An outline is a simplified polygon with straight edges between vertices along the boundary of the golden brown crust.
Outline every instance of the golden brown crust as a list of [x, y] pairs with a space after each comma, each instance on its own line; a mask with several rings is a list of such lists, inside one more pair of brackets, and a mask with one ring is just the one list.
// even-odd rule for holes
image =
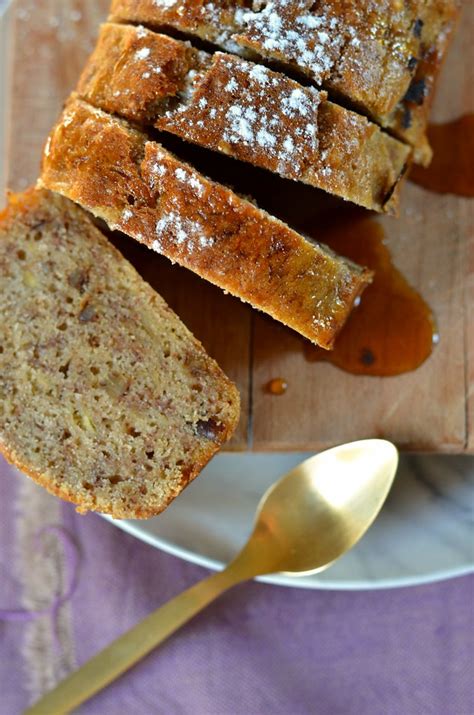
[[413, 26], [413, 33], [421, 26], [420, 35], [420, 45], [410, 84], [403, 97], [394, 109], [386, 125], [398, 136], [409, 143], [414, 147], [414, 162], [424, 166], [430, 165], [432, 151], [426, 134], [429, 117], [435, 93], [436, 84], [458, 21], [460, 4], [457, 0], [434, 0], [430, 2], [422, 2], [419, 8], [419, 15]]
[[152, 0], [112, 0], [110, 20], [118, 22], [130, 21], [144, 23], [154, 28], [173, 29], [206, 40], [228, 50], [243, 49], [306, 75], [318, 86], [330, 91], [415, 147], [415, 160], [427, 163], [431, 155], [425, 134], [426, 126], [434, 85], [459, 9], [458, 0], [371, 0], [364, 2], [349, 0], [329, 0], [323, 3], [310, 0], [273, 0], [249, 4], [241, 0], [176, 0], [172, 3], [157, 3]]
[[2, 279], [2, 349], [0, 353], [0, 449], [7, 459], [53, 494], [76, 504], [79, 511], [97, 510], [119, 518], [144, 518], [160, 513], [196, 476], [234, 430], [239, 416], [239, 396], [235, 387], [164, 302], [95, 227], [84, 211], [60, 196], [44, 191], [29, 190], [21, 195], [10, 195], [9, 206], [0, 214], [0, 275]]
[[285, 178], [301, 181], [376, 211], [394, 211], [400, 180], [405, 171], [409, 149], [360, 115], [326, 101], [326, 93], [303, 86], [281, 74], [234, 56], [220, 53], [211, 56], [193, 49], [187, 43], [132, 26], [107, 24], [102, 27], [98, 43], [79, 82], [78, 92], [85, 100], [107, 112], [116, 113], [132, 121], [150, 124], [204, 147], [221, 152], [279, 174]]
[[191, 47], [189, 43], [177, 41], [164, 35], [159, 36], [159, 42], [147, 43], [147, 37], [153, 39], [156, 35], [140, 28], [129, 27], [113, 24], [106, 24], [101, 27], [97, 46], [89, 58], [80, 78], [77, 90], [80, 95], [93, 99], [92, 103], [101, 108], [107, 106], [109, 112], [123, 114], [123, 105], [126, 100], [130, 118], [139, 122], [153, 119], [152, 114], [160, 109], [166, 110], [184, 86], [188, 72], [196, 67], [199, 53]]
[[110, 116], [73, 97], [51, 135], [44, 154], [41, 184], [70, 198], [121, 230], [294, 329], [323, 347], [330, 348], [349, 314], [355, 299], [371, 279], [371, 273], [335, 256], [330, 252], [309, 241], [225, 187], [209, 180], [125, 122]]

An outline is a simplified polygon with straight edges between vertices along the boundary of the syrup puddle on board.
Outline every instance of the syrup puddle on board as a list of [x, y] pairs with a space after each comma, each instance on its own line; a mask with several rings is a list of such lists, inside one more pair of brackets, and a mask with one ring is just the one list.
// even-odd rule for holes
[[433, 158], [431, 164], [426, 168], [414, 166], [409, 176], [410, 180], [433, 192], [444, 194], [449, 193], [467, 197], [474, 197], [474, 114], [468, 114], [454, 121], [443, 124], [431, 124], [428, 129], [428, 138], [433, 150]]
[[355, 307], [346, 324], [338, 336], [333, 351], [327, 351], [306, 342], [304, 350], [307, 361], [328, 361], [345, 371], [355, 374], [377, 376], [393, 376], [414, 370], [428, 358], [439, 339], [433, 315], [429, 307], [417, 291], [413, 289], [392, 263], [390, 253], [384, 242], [383, 227], [371, 218], [354, 218], [350, 219], [326, 233], [320, 239], [336, 252], [372, 269], [375, 273], [373, 281], [362, 294], [359, 305]]

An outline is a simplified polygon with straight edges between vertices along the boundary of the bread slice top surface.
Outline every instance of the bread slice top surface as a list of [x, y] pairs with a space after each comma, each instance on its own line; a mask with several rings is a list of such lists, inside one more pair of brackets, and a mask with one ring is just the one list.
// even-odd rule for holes
[[95, 510], [120, 518], [145, 518], [161, 512], [197, 474], [235, 429], [239, 414], [239, 392], [172, 311], [94, 225], [87, 214], [68, 200], [47, 191], [31, 190], [21, 195], [13, 195], [0, 220], [0, 264], [2, 329], [0, 359], [0, 448], [7, 458], [51, 492], [75, 503], [80, 511]]

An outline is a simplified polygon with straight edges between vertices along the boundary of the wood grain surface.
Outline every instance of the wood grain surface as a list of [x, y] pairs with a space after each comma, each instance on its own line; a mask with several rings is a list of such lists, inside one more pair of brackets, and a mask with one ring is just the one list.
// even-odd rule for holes
[[[231, 445], [232, 449], [275, 450], [316, 450], [347, 440], [382, 435], [410, 451], [474, 452], [473, 422], [474, 418], [474, 342], [471, 317], [474, 300], [474, 262], [473, 201], [449, 195], [436, 195], [407, 182], [402, 190], [400, 218], [382, 218], [395, 264], [433, 308], [442, 340], [428, 361], [414, 372], [392, 378], [354, 377], [329, 364], [306, 362], [302, 338], [180, 268], [123, 238], [119, 245], [151, 283], [163, 295], [239, 387], [242, 398], [242, 422]], [[15, 191], [32, 183], [37, 177], [42, 144], [69, 91], [74, 87], [86, 56], [92, 48], [99, 23], [106, 15], [109, 0], [15, 0], [6, 33], [11, 40], [11, 81], [4, 112], [7, 126], [7, 183]], [[474, 34], [474, 5], [466, 2], [459, 28], [441, 77], [433, 115], [434, 121], [445, 122], [474, 110], [474, 60], [471, 40]], [[267, 393], [263, 387], [274, 377], [283, 377], [288, 383], [288, 391], [279, 397]]]

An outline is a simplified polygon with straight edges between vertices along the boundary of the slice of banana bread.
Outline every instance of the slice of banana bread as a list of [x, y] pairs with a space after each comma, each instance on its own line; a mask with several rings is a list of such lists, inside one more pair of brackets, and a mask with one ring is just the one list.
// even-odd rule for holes
[[198, 473], [235, 429], [239, 414], [239, 392], [171, 310], [93, 224], [85, 212], [63, 197], [44, 191], [31, 190], [13, 197], [0, 219], [1, 336], [0, 359], [0, 448], [7, 458], [52, 493], [77, 504], [79, 511], [96, 510], [120, 518], [144, 518], [160, 513]]
[[58, 192], [75, 201], [109, 224], [196, 273], [207, 280], [291, 327], [322, 347], [330, 348], [348, 316], [357, 297], [371, 279], [371, 272], [336, 256], [328, 249], [307, 240], [284, 224], [222, 185], [211, 181], [124, 121], [108, 115], [73, 96], [45, 146], [40, 185]]
[[217, 53], [213, 55], [193, 49], [188, 43], [129, 25], [107, 24], [102, 27], [98, 43], [80, 79], [78, 92], [82, 98], [105, 111], [118, 114], [132, 121], [153, 125], [203, 147], [221, 152], [278, 174], [282, 177], [303, 182], [373, 210], [392, 213], [397, 209], [399, 182], [405, 171], [410, 150], [406, 145], [390, 136], [364, 117], [326, 100], [326, 93], [301, 85], [281, 74], [229, 54]]
[[110, 21], [144, 23], [157, 29], [177, 31], [212, 43], [231, 52], [245, 53], [279, 63], [284, 67], [307, 76], [317, 86], [328, 90], [345, 103], [356, 108], [415, 147], [415, 160], [424, 163], [429, 162], [431, 155], [425, 132], [435, 81], [450, 39], [459, 8], [458, 0], [324, 0], [255, 0], [249, 3], [245, 0], [175, 0], [168, 2], [153, 0], [112, 0]]

